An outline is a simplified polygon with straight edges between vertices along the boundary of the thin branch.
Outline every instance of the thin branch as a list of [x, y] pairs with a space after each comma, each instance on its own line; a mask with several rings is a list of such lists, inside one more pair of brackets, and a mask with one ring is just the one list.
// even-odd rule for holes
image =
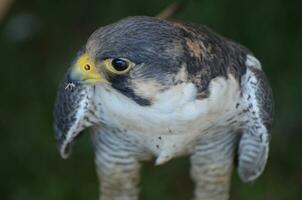
[[8, 12], [13, 2], [13, 0], [0, 0], [0, 22]]
[[175, 15], [185, 8], [186, 5], [188, 4], [189, 0], [181, 0], [183, 1], [175, 2], [173, 3], [163, 10], [158, 14], [156, 16], [157, 18], [166, 19], [174, 17]]

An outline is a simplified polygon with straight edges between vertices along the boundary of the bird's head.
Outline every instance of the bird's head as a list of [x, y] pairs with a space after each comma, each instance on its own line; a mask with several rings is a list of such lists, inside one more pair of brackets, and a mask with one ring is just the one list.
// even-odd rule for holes
[[[158, 94], [177, 85], [188, 81], [190, 74], [193, 74], [196, 69], [191, 67], [201, 60], [202, 46], [194, 44], [194, 33], [192, 33], [180, 24], [151, 17], [130, 17], [109, 25], [100, 28], [91, 35], [86, 44], [78, 53], [71, 66], [63, 83], [74, 83], [82, 88], [80, 91], [102, 85], [107, 85], [141, 106], [149, 106], [156, 103]], [[86, 112], [76, 110], [83, 109], [89, 110], [89, 106], [84, 108], [80, 106], [85, 100], [88, 106], [89, 104], [88, 92], [84, 92], [85, 95], [79, 95], [76, 99], [72, 93], [65, 95], [69, 92], [61, 88], [59, 95], [64, 97], [58, 99], [55, 114], [55, 125], [57, 132], [57, 138], [62, 154], [64, 154], [65, 150], [79, 132], [93, 123], [83, 123], [87, 118]], [[66, 126], [66, 121], [72, 125]], [[77, 123], [82, 123], [79, 125], [73, 125]]]
[[185, 31], [173, 23], [151, 17], [130, 17], [112, 24], [102, 27], [94, 32], [90, 37], [82, 50], [80, 50], [70, 70], [70, 76], [71, 80], [80, 82], [87, 85], [107, 84], [141, 105], [151, 105], [155, 95], [160, 91], [167, 89], [182, 81], [186, 81], [187, 75], [187, 65], [193, 61], [190, 56], [195, 56], [188, 51], [190, 39], [185, 36]]

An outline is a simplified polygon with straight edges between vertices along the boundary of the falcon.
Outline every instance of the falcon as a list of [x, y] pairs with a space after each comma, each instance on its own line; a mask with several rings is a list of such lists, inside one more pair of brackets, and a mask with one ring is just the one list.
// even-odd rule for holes
[[100, 200], [137, 200], [141, 161], [152, 160], [158, 165], [165, 163], [173, 158], [184, 155], [190, 155], [191, 176], [195, 184], [194, 200], [227, 200], [229, 196], [230, 180], [233, 168], [237, 168], [239, 176], [243, 182], [254, 181], [263, 171], [268, 157], [270, 137], [269, 131], [272, 121], [273, 100], [270, 86], [258, 60], [248, 49], [214, 32], [205, 26], [141, 16], [127, 18], [98, 29], [90, 36], [86, 44], [79, 51], [67, 71], [59, 89], [54, 114], [54, 124], [55, 134], [61, 156], [66, 159], [71, 153], [72, 144], [84, 129], [89, 129], [94, 147], [97, 172], [100, 180]]

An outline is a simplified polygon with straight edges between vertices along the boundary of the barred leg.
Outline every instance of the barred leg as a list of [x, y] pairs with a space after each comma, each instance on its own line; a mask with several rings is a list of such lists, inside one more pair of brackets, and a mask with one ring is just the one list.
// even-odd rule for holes
[[195, 183], [195, 200], [227, 200], [229, 195], [230, 180], [233, 166], [234, 153], [237, 138], [235, 134], [225, 134], [218, 137], [203, 139], [195, 149], [195, 153], [191, 156], [191, 174], [192, 178]]
[[96, 158], [97, 172], [99, 176], [100, 182], [100, 187], [101, 193], [100, 200], [137, 200], [139, 191], [138, 186], [140, 176], [139, 174], [140, 164], [138, 160], [137, 152], [139, 152], [139, 148], [135, 143], [135, 139], [134, 141], [122, 135], [115, 133], [101, 133], [95, 135]]

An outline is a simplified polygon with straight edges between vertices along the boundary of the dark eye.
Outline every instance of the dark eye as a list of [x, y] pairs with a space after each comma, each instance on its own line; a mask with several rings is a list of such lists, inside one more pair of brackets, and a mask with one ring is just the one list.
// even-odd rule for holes
[[127, 61], [120, 59], [116, 58], [114, 59], [113, 59], [111, 63], [113, 67], [116, 71], [121, 71], [119, 72], [126, 70], [129, 66], [129, 65], [128, 61]]

